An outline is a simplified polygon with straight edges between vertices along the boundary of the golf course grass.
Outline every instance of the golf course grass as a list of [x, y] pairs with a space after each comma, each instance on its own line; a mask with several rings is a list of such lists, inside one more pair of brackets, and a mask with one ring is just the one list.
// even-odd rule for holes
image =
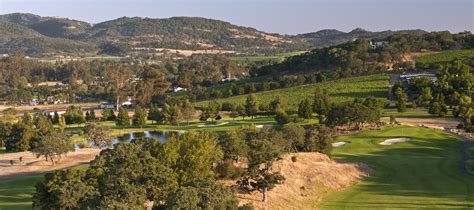
[[[318, 208], [325, 209], [450, 209], [474, 209], [474, 176], [463, 175], [459, 167], [461, 159], [460, 148], [462, 144], [462, 140], [443, 132], [421, 127], [386, 127], [381, 130], [363, 132], [350, 136], [339, 137], [336, 141], [347, 141], [351, 143], [333, 150], [333, 158], [339, 161], [350, 162], [359, 162], [368, 164], [374, 171], [359, 184], [347, 190], [328, 194], [321, 203], [315, 204]], [[386, 146], [378, 144], [384, 140], [398, 137], [408, 137], [412, 141]]]
[[[385, 127], [381, 130], [373, 131], [365, 131], [349, 136], [338, 137], [337, 141], [347, 141], [349, 144], [333, 149], [332, 157], [337, 161], [350, 162], [358, 162], [367, 164], [374, 170], [362, 182], [346, 190], [335, 192], [331, 192], [321, 200], [310, 204], [315, 208], [326, 209], [474, 209], [474, 176], [463, 175], [460, 171], [461, 154], [460, 149], [463, 141], [454, 136], [443, 132], [431, 129], [418, 127]], [[42, 179], [42, 175], [22, 177], [9, 181], [0, 182], [0, 209], [31, 209], [31, 198], [34, 191], [34, 186], [36, 182]], [[411, 138], [411, 141], [389, 145], [380, 145], [385, 139], [404, 137]], [[261, 118], [257, 121], [271, 123], [269, 118]], [[88, 167], [84, 165], [79, 168]]]

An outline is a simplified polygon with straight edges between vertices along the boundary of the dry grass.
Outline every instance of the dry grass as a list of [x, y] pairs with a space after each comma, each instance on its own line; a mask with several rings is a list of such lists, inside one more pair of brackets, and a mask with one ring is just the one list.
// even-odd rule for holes
[[[100, 150], [98, 149], [77, 149], [73, 152], [67, 153], [67, 155], [62, 157], [61, 161], [54, 166], [52, 166], [51, 162], [47, 162], [44, 158], [37, 158], [33, 153], [29, 152], [21, 152], [0, 154], [0, 181], [5, 180], [16, 178], [23, 176], [37, 174], [55, 170], [60, 169], [71, 167], [87, 163], [95, 158], [99, 154]], [[10, 160], [14, 160], [16, 164], [12, 165], [10, 164]], [[22, 156], [23, 160], [20, 164], [19, 158]]]
[[[299, 153], [295, 154], [288, 154], [284, 156], [282, 160], [275, 162], [272, 170], [281, 172], [286, 179], [284, 183], [277, 186], [269, 192], [267, 203], [262, 202], [262, 194], [257, 192], [250, 194], [238, 194], [241, 204], [252, 203], [258, 209], [313, 209], [315, 204], [328, 192], [340, 190], [351, 186], [357, 183], [369, 173], [370, 169], [367, 165], [361, 164], [339, 163], [332, 160], [327, 156], [319, 153]], [[296, 156], [298, 160], [292, 163], [291, 157]]]

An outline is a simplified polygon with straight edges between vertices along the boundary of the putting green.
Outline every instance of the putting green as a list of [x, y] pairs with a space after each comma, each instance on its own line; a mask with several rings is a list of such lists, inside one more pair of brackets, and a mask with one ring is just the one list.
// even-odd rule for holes
[[[333, 150], [333, 158], [339, 161], [352, 162], [361, 162], [370, 165], [374, 171], [358, 185], [346, 190], [328, 194], [317, 207], [323, 209], [442, 209], [474, 209], [474, 176], [463, 175], [460, 171], [459, 166], [461, 159], [460, 149], [463, 141], [454, 136], [443, 132], [426, 128], [414, 127], [386, 127], [381, 130], [363, 132], [350, 136], [339, 137], [337, 141], [347, 141], [351, 143]], [[412, 141], [388, 145], [378, 145], [384, 140], [399, 137], [409, 137]]]

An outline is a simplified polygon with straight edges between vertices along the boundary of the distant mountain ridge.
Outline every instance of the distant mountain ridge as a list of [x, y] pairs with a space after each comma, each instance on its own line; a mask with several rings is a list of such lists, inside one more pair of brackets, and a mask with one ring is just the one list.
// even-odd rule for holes
[[0, 53], [22, 52], [33, 55], [56, 54], [89, 54], [104, 53], [109, 54], [129, 52], [132, 48], [163, 48], [185, 50], [223, 50], [243, 54], [267, 54], [300, 50], [305, 50], [337, 44], [349, 41], [355, 38], [364, 39], [383, 38], [396, 33], [427, 33], [421, 30], [372, 32], [361, 29], [356, 29], [347, 33], [331, 29], [296, 35], [284, 35], [263, 32], [253, 28], [234, 25], [228, 22], [218, 20], [196, 17], [176, 17], [159, 19], [135, 17], [124, 17], [96, 24], [92, 24], [82, 21], [59, 17], [44, 17], [32, 14], [20, 13], [0, 15], [0, 35], [5, 35], [0, 38]]

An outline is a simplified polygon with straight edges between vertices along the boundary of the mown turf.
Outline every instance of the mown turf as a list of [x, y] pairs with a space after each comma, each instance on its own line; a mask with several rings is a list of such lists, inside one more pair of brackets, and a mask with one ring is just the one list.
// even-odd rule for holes
[[[312, 98], [316, 88], [326, 89], [331, 97], [332, 102], [338, 103], [346, 101], [351, 101], [356, 98], [371, 96], [386, 98], [388, 93], [388, 85], [389, 79], [386, 74], [380, 74], [376, 75], [348, 78], [309, 85], [305, 85], [301, 86], [255, 93], [259, 101], [259, 103], [268, 104], [274, 99], [276, 95], [280, 95], [288, 100], [288, 109], [291, 110], [296, 111], [299, 103], [306, 98]], [[241, 95], [217, 100], [218, 102], [223, 103], [243, 104], [245, 102], [247, 95]], [[196, 103], [196, 106], [201, 107], [207, 106], [208, 101], [206, 101]]]
[[[398, 127], [394, 128], [385, 128], [380, 131], [363, 132], [352, 136], [339, 137], [337, 141], [350, 141], [348, 145], [333, 150], [333, 158], [339, 161], [367, 163], [374, 171], [359, 184], [347, 190], [332, 193], [325, 197], [318, 207], [324, 209], [463, 209], [474, 209], [474, 177], [462, 174], [459, 165], [461, 159], [460, 148], [462, 144], [461, 140], [449, 134], [427, 128], [413, 127]], [[386, 139], [396, 137], [409, 137], [413, 141], [389, 146], [384, 146], [377, 144]]]
[[[34, 175], [22, 177], [9, 181], [4, 181], [0, 182], [0, 210], [7, 210], [28, 209], [32, 209], [32, 198], [35, 191], [35, 187], [36, 183], [42, 180], [45, 174], [40, 174], [38, 175]], [[84, 165], [77, 166], [74, 168], [84, 170], [88, 168], [88, 164]]]
[[32, 209], [32, 195], [35, 191], [35, 187], [34, 187], [37, 182], [43, 178], [43, 175], [36, 175], [17, 179], [10, 181], [4, 182], [0, 182], [0, 209], [4, 210], [13, 209]]

